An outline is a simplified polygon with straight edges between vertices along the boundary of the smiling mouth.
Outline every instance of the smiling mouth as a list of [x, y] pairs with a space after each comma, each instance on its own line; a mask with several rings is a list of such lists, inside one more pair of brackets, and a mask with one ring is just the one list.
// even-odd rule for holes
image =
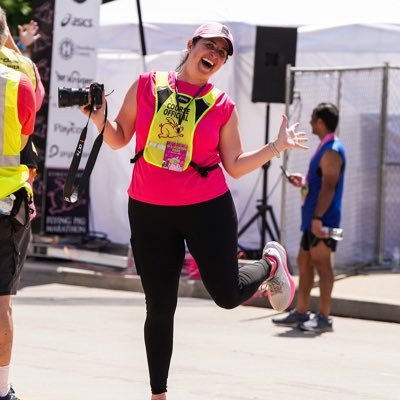
[[214, 63], [210, 60], [206, 58], [202, 58], [201, 60], [203, 64], [204, 65], [208, 68], [212, 68], [214, 65]]

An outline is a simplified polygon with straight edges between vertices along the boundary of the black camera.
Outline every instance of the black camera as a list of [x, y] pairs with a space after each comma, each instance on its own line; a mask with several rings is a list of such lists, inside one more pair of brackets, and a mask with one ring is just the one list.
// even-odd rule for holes
[[95, 110], [101, 108], [104, 89], [104, 85], [96, 82], [93, 82], [89, 88], [76, 88], [58, 87], [58, 107], [63, 108], [61, 107], [82, 106], [89, 104]]

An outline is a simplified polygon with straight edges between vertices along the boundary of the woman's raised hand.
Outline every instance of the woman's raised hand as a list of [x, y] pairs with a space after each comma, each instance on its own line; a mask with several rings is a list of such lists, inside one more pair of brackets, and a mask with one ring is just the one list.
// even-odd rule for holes
[[298, 122], [289, 127], [288, 126], [288, 119], [286, 115], [282, 115], [282, 121], [277, 138], [274, 141], [275, 146], [279, 152], [292, 148], [305, 150], [310, 148], [303, 143], [309, 142], [305, 132], [296, 132], [296, 130], [300, 125]]

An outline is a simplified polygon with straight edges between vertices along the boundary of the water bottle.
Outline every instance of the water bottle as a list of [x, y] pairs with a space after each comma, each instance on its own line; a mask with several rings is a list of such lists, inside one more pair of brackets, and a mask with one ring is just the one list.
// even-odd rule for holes
[[399, 272], [400, 274], [400, 248], [397, 246], [396, 245], [393, 249], [392, 254], [392, 270], [395, 272]]
[[16, 198], [14, 194], [12, 194], [0, 200], [0, 214], [6, 215], [10, 215], [11, 211], [13, 207], [14, 201]]
[[339, 241], [343, 240], [343, 229], [341, 228], [323, 227], [322, 230], [327, 233], [328, 233], [329, 238], [331, 238], [337, 241]]

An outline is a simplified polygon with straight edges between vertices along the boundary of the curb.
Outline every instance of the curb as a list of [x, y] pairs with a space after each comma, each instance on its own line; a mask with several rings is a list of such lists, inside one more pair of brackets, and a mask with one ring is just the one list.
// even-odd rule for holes
[[[96, 288], [137, 292], [144, 293], [139, 276], [135, 275], [121, 275], [121, 273], [100, 272], [62, 266], [39, 265], [27, 262], [24, 267], [21, 278], [21, 287], [33, 284], [55, 283]], [[383, 303], [383, 302], [333, 297], [331, 315], [336, 316], [379, 321], [400, 323], [400, 318], [399, 305]], [[202, 299], [211, 299], [202, 282], [198, 280], [181, 279], [178, 293], [179, 297], [190, 297]], [[242, 305], [267, 308], [271, 308], [267, 298], [255, 296]], [[319, 297], [315, 295], [311, 294], [310, 312], [317, 312]], [[292, 303], [293, 305], [296, 300], [296, 295]]]

